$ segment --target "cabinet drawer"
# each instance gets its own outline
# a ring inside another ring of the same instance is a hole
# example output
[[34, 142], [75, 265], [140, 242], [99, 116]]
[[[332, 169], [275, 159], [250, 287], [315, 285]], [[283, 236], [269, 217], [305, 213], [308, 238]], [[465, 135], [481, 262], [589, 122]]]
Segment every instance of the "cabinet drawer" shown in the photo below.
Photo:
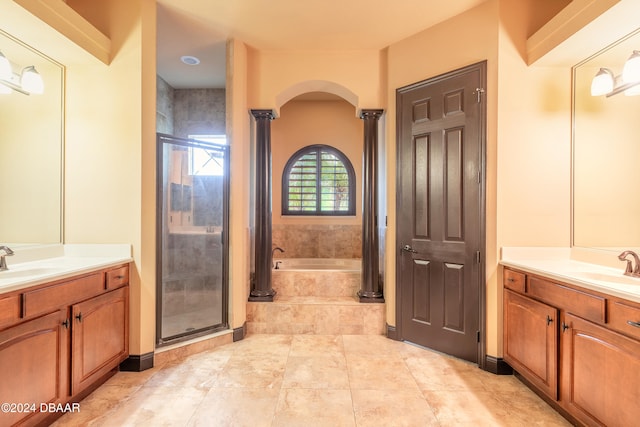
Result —
[[527, 290], [527, 294], [549, 303], [588, 320], [605, 323], [606, 298], [597, 296], [534, 277], [529, 277], [529, 281]]
[[503, 276], [503, 287], [522, 293], [526, 292], [525, 291], [525, 279], [526, 277], [524, 273], [522, 273], [507, 269], [504, 269]]
[[14, 295], [0, 299], [0, 328], [10, 325], [19, 321], [20, 319], [20, 295]]
[[53, 311], [58, 308], [72, 303], [81, 301], [103, 293], [105, 288], [104, 279], [104, 274], [101, 272], [48, 287], [24, 293], [24, 316], [28, 317]]
[[621, 301], [614, 301], [609, 301], [609, 327], [630, 336], [640, 339], [640, 308], [633, 306]]
[[127, 266], [118, 268], [107, 271], [106, 276], [106, 288], [109, 290], [118, 288], [128, 284], [129, 280], [129, 267]]

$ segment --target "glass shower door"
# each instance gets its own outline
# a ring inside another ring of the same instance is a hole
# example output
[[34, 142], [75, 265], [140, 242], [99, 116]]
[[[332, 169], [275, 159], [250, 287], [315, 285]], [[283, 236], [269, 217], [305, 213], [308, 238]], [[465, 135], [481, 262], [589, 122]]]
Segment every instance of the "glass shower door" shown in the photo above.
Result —
[[229, 169], [228, 146], [196, 141], [158, 134], [158, 197], [157, 310], [156, 336], [158, 346], [172, 343], [228, 328], [228, 231]]

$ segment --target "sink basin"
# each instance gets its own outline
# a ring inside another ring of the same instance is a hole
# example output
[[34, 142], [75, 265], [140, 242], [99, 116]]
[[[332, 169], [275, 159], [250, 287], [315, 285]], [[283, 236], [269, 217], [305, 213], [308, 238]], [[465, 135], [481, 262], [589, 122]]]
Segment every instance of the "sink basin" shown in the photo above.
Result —
[[575, 276], [579, 278], [601, 282], [605, 282], [618, 284], [631, 285], [640, 285], [640, 278], [635, 278], [626, 276], [621, 273], [619, 275], [607, 273], [597, 272], [574, 272]]
[[34, 267], [34, 268], [15, 270], [10, 270], [0, 271], [0, 280], [7, 279], [15, 279], [52, 274], [60, 271], [60, 268], [50, 267]]

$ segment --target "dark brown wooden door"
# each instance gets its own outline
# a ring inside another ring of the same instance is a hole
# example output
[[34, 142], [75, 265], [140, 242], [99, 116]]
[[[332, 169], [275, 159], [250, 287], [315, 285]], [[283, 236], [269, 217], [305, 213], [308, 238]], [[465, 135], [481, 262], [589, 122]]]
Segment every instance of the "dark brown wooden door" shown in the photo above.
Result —
[[398, 90], [397, 97], [398, 121], [398, 176], [397, 237], [400, 248], [397, 264], [398, 277], [399, 331], [400, 338], [468, 360], [478, 362], [480, 291], [484, 242], [483, 162], [484, 150], [484, 92], [486, 63], [481, 63]]

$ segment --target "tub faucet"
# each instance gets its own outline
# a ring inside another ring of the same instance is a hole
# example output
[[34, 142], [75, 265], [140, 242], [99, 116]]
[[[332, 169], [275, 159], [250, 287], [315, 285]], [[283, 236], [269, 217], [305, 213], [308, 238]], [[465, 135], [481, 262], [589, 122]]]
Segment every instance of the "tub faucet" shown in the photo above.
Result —
[[3, 271], [8, 270], [5, 257], [14, 255], [14, 253], [9, 247], [5, 246], [0, 246], [0, 253], [2, 253], [2, 255], [0, 255], [0, 271]]
[[[279, 247], [274, 247], [272, 250], [272, 260], [273, 260], [275, 252], [278, 251], [280, 251], [282, 253], [286, 252], [281, 248]], [[274, 268], [278, 268], [278, 265], [276, 264], [272, 267]]]
[[[627, 262], [624, 274], [625, 275], [633, 277], [640, 277], [640, 260], [639, 256], [634, 251], [626, 250], [618, 256], [619, 260]], [[633, 261], [628, 259], [626, 257], [630, 255], [633, 257]], [[635, 261], [635, 267], [632, 268], [632, 262]]]

